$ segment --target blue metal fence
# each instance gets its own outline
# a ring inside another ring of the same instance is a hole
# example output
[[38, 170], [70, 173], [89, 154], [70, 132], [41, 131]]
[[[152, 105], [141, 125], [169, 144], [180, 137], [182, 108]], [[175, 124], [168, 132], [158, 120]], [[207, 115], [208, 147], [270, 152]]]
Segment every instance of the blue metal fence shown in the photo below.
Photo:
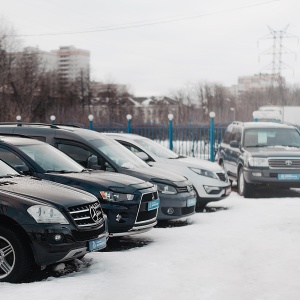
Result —
[[[228, 124], [225, 124], [214, 126], [214, 135], [213, 133], [214, 140], [210, 142], [210, 126], [205, 124], [193, 125], [178, 125], [172, 126], [172, 141], [173, 151], [180, 155], [196, 157], [213, 160], [215, 158], [211, 158], [212, 153], [210, 153], [211, 143], [213, 143], [214, 154], [216, 152], [221, 141], [224, 133]], [[169, 127], [163, 124], [155, 123], [145, 123], [132, 125], [116, 123], [109, 122], [111, 123], [93, 124], [93, 130], [100, 132], [114, 132], [125, 133], [129, 131], [128, 126], [130, 126], [130, 133], [137, 134], [149, 138], [169, 148], [170, 148]]]

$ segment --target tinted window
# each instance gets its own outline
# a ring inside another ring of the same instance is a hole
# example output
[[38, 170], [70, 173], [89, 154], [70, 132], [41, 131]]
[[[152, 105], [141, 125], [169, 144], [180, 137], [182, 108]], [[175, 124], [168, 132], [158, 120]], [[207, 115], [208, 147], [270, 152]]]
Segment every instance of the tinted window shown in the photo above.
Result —
[[233, 128], [232, 126], [229, 126], [226, 130], [224, 135], [223, 142], [227, 144], [229, 144], [230, 140], [231, 133]]

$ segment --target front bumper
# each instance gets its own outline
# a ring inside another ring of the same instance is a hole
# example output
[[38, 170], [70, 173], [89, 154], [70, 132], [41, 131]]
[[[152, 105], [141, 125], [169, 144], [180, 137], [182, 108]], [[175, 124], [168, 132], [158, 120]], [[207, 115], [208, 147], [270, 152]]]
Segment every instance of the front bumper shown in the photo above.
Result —
[[141, 193], [137, 200], [131, 201], [122, 202], [114, 203], [108, 203], [101, 200], [101, 205], [103, 210], [108, 217], [109, 237], [115, 237], [126, 236], [145, 232], [149, 230], [154, 227], [157, 223], [157, 217], [158, 209], [148, 210], [148, 203], [157, 198], [157, 191], [153, 189], [141, 190]]
[[[254, 184], [258, 184], [269, 185], [279, 187], [289, 187], [300, 188], [300, 170], [295, 169], [291, 170], [281, 169], [254, 169], [244, 168], [244, 177], [247, 183]], [[257, 175], [260, 174], [260, 176]]]
[[[198, 196], [197, 199], [197, 205], [200, 205], [205, 204], [209, 202], [222, 200], [226, 198], [230, 195], [231, 191], [231, 185], [229, 181], [230, 180], [225, 181], [214, 179], [206, 178], [204, 179], [202, 178], [196, 181], [197, 182], [193, 182], [193, 184]], [[219, 189], [218, 191], [213, 191], [209, 193], [205, 190], [204, 186], [208, 186], [213, 187]]]
[[195, 205], [191, 205], [187, 202], [190, 202], [190, 199], [195, 199], [195, 204], [196, 202], [196, 193], [191, 193], [185, 192], [187, 193], [181, 193], [175, 194], [173, 195], [160, 193], [160, 206], [158, 212], [157, 220], [166, 220], [177, 219], [189, 216], [195, 213]]
[[[89, 252], [89, 242], [101, 239], [101, 244], [97, 250], [100, 250], [106, 247], [106, 241], [108, 237], [108, 233], [105, 229], [104, 231], [105, 223], [100, 227], [93, 229], [79, 231], [78, 229], [74, 228], [70, 225], [50, 224], [44, 224], [24, 225], [23, 227], [27, 232], [31, 242], [31, 246], [36, 264], [40, 266], [44, 266], [60, 262], [68, 261], [81, 256]], [[61, 236], [61, 240], [58, 241], [54, 239], [59, 235]]]

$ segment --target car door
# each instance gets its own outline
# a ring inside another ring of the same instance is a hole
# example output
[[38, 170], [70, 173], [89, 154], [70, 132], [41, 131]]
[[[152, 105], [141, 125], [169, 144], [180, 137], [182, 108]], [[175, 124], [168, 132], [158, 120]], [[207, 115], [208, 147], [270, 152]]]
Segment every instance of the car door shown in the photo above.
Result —
[[[241, 155], [240, 147], [241, 141], [242, 131], [240, 127], [236, 126], [232, 128], [232, 131], [230, 137], [229, 146], [227, 156], [227, 170], [230, 175], [237, 176], [237, 167], [239, 159], [240, 153]], [[239, 147], [233, 147], [230, 143], [234, 142]]]
[[55, 139], [55, 143], [54, 146], [58, 149], [66, 154], [80, 164], [85, 168], [89, 168], [89, 159], [93, 157], [97, 158], [96, 159], [96, 163], [99, 167], [98, 168], [103, 170], [112, 172], [116, 172], [116, 169], [103, 157], [98, 153], [89, 147], [79, 142], [70, 141], [70, 140], [59, 139]]

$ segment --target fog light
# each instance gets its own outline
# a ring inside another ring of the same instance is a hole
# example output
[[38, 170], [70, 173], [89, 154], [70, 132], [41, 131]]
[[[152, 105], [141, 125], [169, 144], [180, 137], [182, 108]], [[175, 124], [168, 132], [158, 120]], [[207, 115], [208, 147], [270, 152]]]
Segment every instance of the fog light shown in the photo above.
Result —
[[62, 240], [62, 235], [61, 234], [58, 234], [54, 235], [54, 240], [58, 242], [58, 241]]
[[262, 175], [262, 173], [260, 172], [252, 172], [252, 176], [259, 177], [263, 176]]
[[168, 214], [170, 215], [174, 213], [174, 209], [172, 208], [168, 208], [167, 211]]
[[119, 222], [121, 222], [119, 221], [123, 218], [122, 217], [119, 213], [116, 217], [116, 221]]

